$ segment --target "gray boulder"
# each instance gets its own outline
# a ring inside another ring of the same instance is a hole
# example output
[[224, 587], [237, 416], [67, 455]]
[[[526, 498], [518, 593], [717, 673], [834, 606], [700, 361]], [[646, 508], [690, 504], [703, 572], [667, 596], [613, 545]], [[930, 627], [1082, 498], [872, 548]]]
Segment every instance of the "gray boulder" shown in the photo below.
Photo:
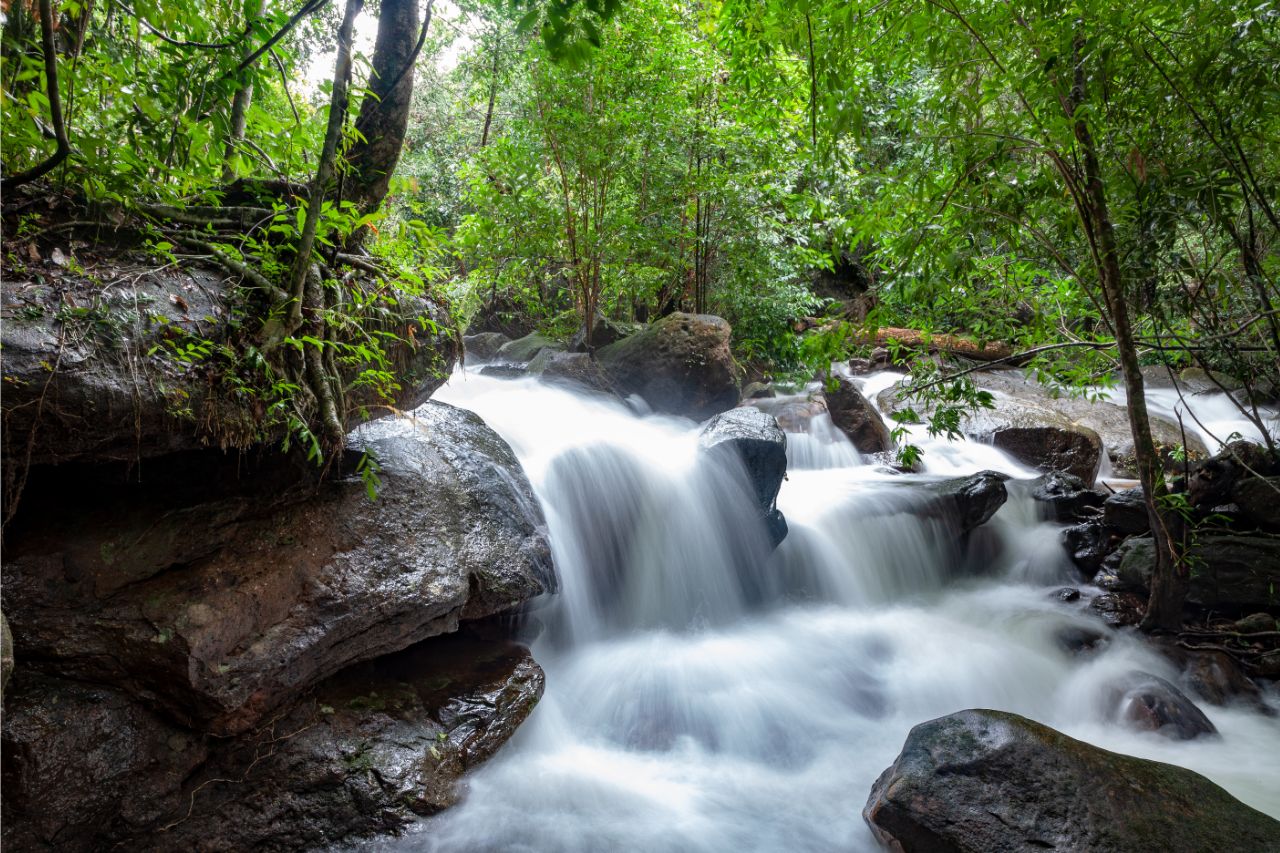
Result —
[[[637, 329], [610, 320], [601, 314], [597, 313], [592, 324], [591, 335], [591, 349], [595, 350], [619, 341], [633, 333]], [[584, 353], [588, 352], [586, 327], [584, 323], [572, 337], [569, 344], [569, 352]]]
[[968, 477], [954, 478], [929, 484], [924, 487], [933, 497], [933, 501], [925, 507], [925, 512], [943, 517], [954, 522], [963, 536], [988, 521], [1007, 500], [1008, 495], [1005, 483], [1008, 479], [1007, 475], [992, 471], [984, 471]]
[[527, 374], [536, 376], [546, 383], [577, 390], [583, 390], [609, 394], [613, 394], [613, 384], [608, 374], [598, 362], [588, 354], [575, 352], [566, 353], [547, 348], [541, 351], [527, 366]]
[[552, 339], [537, 332], [533, 332], [523, 337], [509, 341], [501, 346], [493, 356], [493, 360], [501, 362], [527, 363], [531, 361], [544, 349], [563, 351], [564, 347]]
[[1040, 506], [1045, 516], [1050, 520], [1065, 522], [1077, 521], [1102, 505], [1104, 498], [1102, 494], [1088, 488], [1080, 478], [1061, 472], [1051, 472], [1030, 482], [1030, 495]]
[[863, 815], [882, 844], [902, 853], [1031, 853], [1048, 849], [1097, 853], [1198, 853], [1221, 850], [1264, 851], [1280, 849], [1280, 823], [1236, 800], [1224, 790], [1191, 770], [1102, 750], [1015, 714], [990, 710], [965, 710], [912, 728], [898, 760], [876, 780]]
[[700, 421], [735, 407], [739, 400], [737, 369], [730, 348], [731, 326], [724, 320], [716, 316], [675, 313], [661, 319], [637, 333], [597, 351], [596, 355], [622, 394], [638, 394], [654, 411], [685, 416]]
[[187, 500], [163, 494], [126, 501], [84, 516], [75, 530], [57, 516], [38, 514], [7, 543], [4, 606], [24, 650], [50, 670], [74, 678], [123, 685], [163, 706], [179, 720], [205, 725], [216, 734], [246, 731], [279, 705], [347, 665], [396, 651], [425, 638], [455, 630], [460, 622], [507, 611], [556, 586], [541, 513], [522, 470], [506, 443], [472, 413], [431, 402], [412, 420], [370, 423], [349, 439], [353, 458], [367, 449], [377, 455], [381, 488], [373, 501], [359, 477], [332, 478], [306, 494], [282, 495], [249, 481], [238, 492], [217, 496], [212, 483]]
[[[1188, 604], [1219, 611], [1246, 613], [1280, 609], [1280, 540], [1269, 537], [1234, 534], [1207, 534], [1197, 537], [1190, 555], [1197, 563], [1197, 569], [1191, 576], [1187, 597]], [[1155, 561], [1154, 541], [1149, 537], [1128, 539], [1109, 559], [1107, 565], [1114, 566], [1118, 589], [1146, 592], [1148, 588]]]
[[510, 338], [499, 332], [481, 332], [476, 334], [466, 335], [462, 338], [467, 363], [483, 363], [493, 360], [502, 346], [510, 342]]

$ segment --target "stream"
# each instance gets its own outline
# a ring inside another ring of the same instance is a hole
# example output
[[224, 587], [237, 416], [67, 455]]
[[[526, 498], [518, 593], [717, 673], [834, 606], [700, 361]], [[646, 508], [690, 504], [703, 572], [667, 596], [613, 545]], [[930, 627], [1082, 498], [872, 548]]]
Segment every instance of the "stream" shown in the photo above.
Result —
[[[772, 555], [740, 472], [699, 462], [696, 425], [684, 419], [638, 414], [619, 401], [574, 393], [529, 379], [498, 379], [459, 372], [435, 398], [477, 412], [514, 447], [544, 507], [562, 590], [535, 612], [533, 653], [546, 672], [546, 696], [500, 755], [471, 775], [463, 803], [393, 839], [370, 842], [359, 849], [409, 851], [878, 851], [860, 814], [874, 780], [895, 759], [911, 726], [968, 707], [1014, 711], [1107, 749], [1182, 765], [1205, 775], [1248, 804], [1280, 818], [1280, 718], [1197, 702], [1222, 735], [1181, 743], [1114, 723], [1106, 706], [1107, 683], [1137, 668], [1176, 681], [1175, 667], [1130, 632], [1109, 630], [1085, 606], [1089, 595], [1058, 541], [1060, 525], [1041, 521], [1037, 505], [1016, 482], [1036, 474], [986, 444], [911, 438], [924, 449], [924, 473], [904, 476], [865, 463], [826, 415], [814, 416], [807, 434], [788, 434], [789, 472], [778, 500], [791, 532]], [[925, 482], [987, 469], [1012, 475], [1009, 500], [963, 551], [948, 523], [914, 514]], [[1072, 626], [1103, 630], [1109, 640], [1094, 652], [1072, 655], [1055, 637]], [[869, 398], [901, 376], [883, 373], [857, 379]], [[1082, 589], [1082, 600], [1063, 604], [1053, 593], [1065, 585]], [[1215, 404], [1206, 420], [1222, 429], [1223, 410]]]

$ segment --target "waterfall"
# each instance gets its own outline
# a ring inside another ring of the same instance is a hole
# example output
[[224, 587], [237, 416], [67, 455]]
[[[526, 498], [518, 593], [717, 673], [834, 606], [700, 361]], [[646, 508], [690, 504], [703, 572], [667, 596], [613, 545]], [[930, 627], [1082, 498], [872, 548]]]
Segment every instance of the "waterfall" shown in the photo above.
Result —
[[[638, 414], [617, 400], [577, 394], [528, 379], [504, 380], [460, 372], [437, 397], [475, 411], [510, 442], [528, 472], [546, 514], [562, 592], [537, 615], [545, 629], [533, 642], [534, 655], [547, 672], [547, 693], [528, 721], [497, 757], [470, 776], [463, 803], [393, 839], [367, 843], [365, 848], [401, 851], [870, 851], [878, 849], [859, 815], [875, 777], [894, 759], [912, 725], [967, 707], [1011, 710], [1110, 749], [1191, 767], [1255, 808], [1280, 816], [1280, 763], [1258, 757], [1280, 754], [1280, 722], [1243, 709], [1203, 706], [1223, 737], [1181, 743], [1119, 727], [1102, 707], [1107, 682], [1135, 668], [1174, 679], [1173, 666], [1132, 634], [1109, 630], [1080, 603], [1063, 603], [1052, 592], [1074, 576], [1058, 542], [1059, 526], [1042, 521], [1026, 490], [1016, 488], [996, 516], [962, 542], [951, 522], [919, 513], [928, 482], [990, 468], [1024, 479], [1034, 474], [990, 446], [912, 436], [926, 450], [924, 473], [901, 475], [862, 458], [819, 416], [790, 440], [791, 469], [777, 502], [791, 526], [788, 538], [772, 553], [742, 470], [698, 455], [696, 425], [682, 419]], [[1073, 629], [1104, 635], [1096, 651], [1073, 656], [1058, 638]], [[861, 381], [869, 397], [900, 377], [886, 372]]]

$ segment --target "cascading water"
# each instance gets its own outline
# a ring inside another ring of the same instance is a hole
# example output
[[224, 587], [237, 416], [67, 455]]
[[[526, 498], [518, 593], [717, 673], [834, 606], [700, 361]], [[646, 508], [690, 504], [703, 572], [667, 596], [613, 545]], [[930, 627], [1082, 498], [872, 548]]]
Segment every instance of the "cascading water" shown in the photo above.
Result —
[[[402, 836], [370, 845], [385, 850], [648, 851], [857, 851], [878, 849], [859, 815], [874, 778], [893, 761], [912, 725], [961, 709], [979, 706], [1014, 711], [1110, 749], [1179, 764], [1203, 773], [1253, 807], [1280, 814], [1280, 734], [1280, 722], [1246, 709], [1203, 707], [1223, 736], [1180, 743], [1113, 723], [1105, 704], [1108, 683], [1136, 669], [1175, 679], [1171, 664], [1130, 634], [1109, 632], [1079, 604], [1061, 603], [1050, 593], [1072, 576], [1054, 525], [1040, 522], [1034, 503], [1019, 489], [963, 552], [954, 527], [919, 513], [925, 482], [992, 468], [1023, 479], [1034, 474], [989, 446], [912, 437], [926, 449], [924, 475], [896, 475], [864, 463], [842, 437], [817, 418], [806, 436], [791, 436], [791, 471], [778, 499], [791, 533], [772, 555], [742, 473], [698, 455], [696, 427], [681, 419], [637, 415], [620, 403], [549, 387], [530, 379], [504, 380], [459, 373], [437, 398], [475, 411], [510, 442], [529, 474], [546, 514], [563, 592], [537, 615], [546, 628], [532, 648], [548, 677], [544, 700], [503, 752], [471, 777], [464, 803]], [[1107, 632], [1106, 644], [1089, 655], [1071, 656], [1056, 639], [1062, 630], [1081, 627]], [[883, 373], [861, 381], [868, 396], [900, 377]]]

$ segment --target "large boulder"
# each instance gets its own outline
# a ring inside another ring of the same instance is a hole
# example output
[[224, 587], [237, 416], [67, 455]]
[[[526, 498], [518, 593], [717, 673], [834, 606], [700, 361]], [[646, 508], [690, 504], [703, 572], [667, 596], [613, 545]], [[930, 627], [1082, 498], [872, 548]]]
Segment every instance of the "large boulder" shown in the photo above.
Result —
[[1198, 853], [1221, 850], [1280, 850], [1280, 823], [1236, 800], [1223, 789], [1191, 770], [1102, 750], [1015, 714], [989, 710], [966, 710], [912, 728], [898, 760], [877, 779], [863, 813], [878, 840], [900, 853], [1026, 853], [1043, 850], [1086, 851], [1093, 853]]
[[623, 393], [639, 395], [654, 411], [685, 416], [700, 421], [736, 406], [739, 400], [737, 369], [730, 350], [730, 325], [716, 316], [672, 313], [637, 333], [597, 351], [596, 356]]
[[[1192, 573], [1186, 602], [1203, 608], [1240, 614], [1280, 610], [1280, 540], [1271, 537], [1234, 534], [1204, 534], [1196, 538], [1189, 556], [1195, 561], [1196, 569]], [[1149, 537], [1128, 539], [1108, 560], [1107, 565], [1114, 567], [1119, 589], [1147, 591], [1155, 562], [1154, 540]]]
[[835, 388], [825, 388], [823, 396], [834, 425], [846, 435], [860, 453], [869, 454], [886, 452], [894, 449], [889, 430], [880, 415], [852, 381], [838, 375], [831, 378]]
[[787, 468], [786, 437], [774, 417], [749, 407], [734, 409], [711, 418], [704, 426], [699, 436], [699, 449], [712, 458], [726, 455], [738, 462], [746, 473], [772, 541], [775, 546], [784, 539], [788, 529], [785, 520], [775, 503]]
[[348, 836], [389, 831], [455, 803], [461, 775], [493, 754], [526, 718], [543, 691], [543, 674], [525, 649], [494, 641], [454, 637], [434, 639], [405, 651], [345, 670], [319, 685], [312, 694], [273, 716], [272, 722], [231, 740], [205, 737], [158, 716], [116, 689], [24, 673], [8, 707], [3, 730], [4, 847], [15, 850], [283, 851], [324, 848]]
[[501, 362], [527, 363], [531, 361], [546, 348], [556, 351], [563, 351], [563, 346], [552, 339], [537, 332], [533, 332], [523, 337], [509, 341], [498, 348], [493, 357], [494, 360]]
[[583, 390], [609, 394], [613, 393], [613, 384], [608, 374], [598, 362], [587, 353], [565, 353], [546, 347], [528, 364], [527, 371], [528, 375], [536, 376], [546, 383], [576, 390]]
[[610, 320], [597, 312], [592, 323], [590, 349], [587, 342], [587, 329], [585, 324], [578, 329], [569, 342], [569, 351], [576, 353], [585, 353], [591, 350], [596, 350], [614, 343], [626, 337], [633, 332], [634, 328]]
[[1217, 733], [1216, 728], [1200, 709], [1175, 686], [1164, 679], [1146, 672], [1133, 671], [1111, 682], [1105, 690], [1110, 705], [1113, 718], [1133, 728], [1155, 732], [1174, 740], [1188, 740]]
[[[3, 353], [3, 455], [8, 476], [21, 466], [82, 461], [95, 463], [137, 460], [204, 448], [279, 443], [289, 428], [282, 418], [273, 418], [266, 393], [246, 393], [241, 376], [226, 367], [218, 353], [220, 347], [240, 347], [243, 308], [236, 303], [236, 291], [222, 274], [199, 268], [143, 269], [107, 289], [96, 283], [79, 283], [85, 294], [68, 292], [44, 310], [6, 315], [0, 334], [0, 349]], [[384, 361], [338, 359], [346, 394], [348, 430], [369, 417], [419, 406], [447, 379], [460, 354], [446, 306], [423, 298], [405, 296], [367, 321], [361, 335], [379, 331], [392, 333], [378, 338], [385, 349]], [[369, 384], [355, 381], [367, 368], [394, 372], [398, 383], [390, 401]], [[24, 283], [5, 280], [6, 290]]]
[[926, 514], [936, 515], [954, 522], [963, 536], [988, 521], [1007, 500], [1008, 495], [1005, 483], [1009, 478], [1000, 472], [984, 471], [967, 477], [953, 478], [928, 484], [924, 487], [933, 499], [923, 510]]
[[510, 338], [499, 332], [481, 332], [463, 336], [462, 340], [467, 363], [483, 363], [493, 360], [502, 346], [510, 342]]
[[782, 430], [788, 433], [810, 433], [813, 419], [827, 413], [827, 403], [822, 397], [796, 396], [769, 398], [755, 398], [750, 401], [751, 406], [773, 416]]
[[1041, 508], [1043, 514], [1050, 520], [1065, 522], [1078, 521], [1093, 514], [1103, 503], [1105, 499], [1101, 493], [1088, 488], [1080, 478], [1061, 472], [1050, 472], [1030, 482], [1030, 496]]
[[[4, 606], [25, 654], [62, 676], [121, 685], [160, 704], [179, 720], [206, 725], [215, 733], [242, 732], [285, 701], [349, 664], [397, 651], [432, 635], [453, 631], [460, 622], [503, 612], [554, 588], [555, 578], [540, 510], [511, 448], [473, 413], [430, 402], [411, 420], [375, 422], [350, 437], [350, 459], [370, 452], [382, 481], [375, 501], [366, 492], [371, 483], [357, 476], [333, 477], [305, 495], [285, 496], [250, 479], [221, 496], [210, 483], [186, 493], [147, 493], [84, 513], [73, 507], [46, 512], [35, 502], [7, 544]], [[67, 525], [66, 512], [76, 513], [78, 526]]]

